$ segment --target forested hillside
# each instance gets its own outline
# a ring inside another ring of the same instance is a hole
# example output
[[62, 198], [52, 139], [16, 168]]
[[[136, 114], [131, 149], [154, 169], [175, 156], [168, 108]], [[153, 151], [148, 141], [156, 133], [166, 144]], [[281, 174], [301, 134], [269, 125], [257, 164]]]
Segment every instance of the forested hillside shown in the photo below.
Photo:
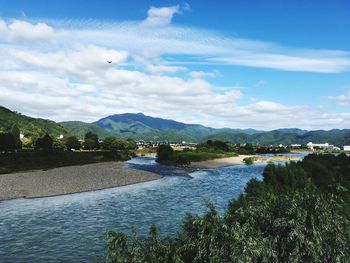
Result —
[[10, 130], [15, 124], [19, 128], [20, 132], [26, 137], [32, 137], [37, 138], [47, 133], [52, 136], [56, 137], [62, 134], [65, 135], [68, 133], [64, 127], [57, 123], [53, 121], [45, 119], [38, 118], [34, 118], [23, 115], [20, 113], [14, 112], [4, 107], [0, 106], [0, 131], [4, 132]]

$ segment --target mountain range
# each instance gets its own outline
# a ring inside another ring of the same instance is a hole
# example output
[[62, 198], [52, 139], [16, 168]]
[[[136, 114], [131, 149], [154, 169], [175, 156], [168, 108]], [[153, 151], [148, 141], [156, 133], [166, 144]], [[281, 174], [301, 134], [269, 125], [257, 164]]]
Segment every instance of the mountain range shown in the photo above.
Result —
[[294, 143], [305, 144], [309, 142], [320, 143], [326, 142], [336, 145], [350, 145], [350, 129], [335, 129], [326, 131], [322, 130], [310, 131], [294, 128], [279, 129], [271, 131], [266, 131], [251, 129], [235, 129], [225, 128], [217, 129], [197, 124], [188, 124], [171, 120], [148, 116], [141, 113], [128, 113], [112, 115], [90, 123], [78, 121], [69, 121], [57, 123], [50, 120], [29, 117], [0, 106], [0, 131], [8, 130], [15, 124], [20, 128], [21, 132], [27, 136], [47, 133], [57, 136], [60, 134], [66, 135], [71, 134], [81, 138], [89, 131], [96, 133], [101, 139], [112, 135], [124, 138], [131, 138], [137, 140], [169, 141], [176, 142], [184, 141], [195, 142], [205, 141], [209, 139], [227, 141], [233, 143], [249, 143], [272, 144], [290, 144]]

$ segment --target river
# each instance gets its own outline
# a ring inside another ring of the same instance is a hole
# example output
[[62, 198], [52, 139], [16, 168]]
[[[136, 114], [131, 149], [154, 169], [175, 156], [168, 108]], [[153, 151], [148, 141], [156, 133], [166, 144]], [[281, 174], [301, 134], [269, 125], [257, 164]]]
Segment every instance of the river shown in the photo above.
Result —
[[131, 167], [152, 171], [162, 175], [162, 179], [154, 181], [122, 187], [68, 195], [33, 199], [19, 199], [0, 202], [0, 262], [4, 263], [13, 262], [39, 263], [44, 262], [95, 262], [97, 256], [102, 256], [104, 243], [98, 238], [109, 230], [129, 232], [133, 226], [139, 235], [147, 234], [151, 224], [157, 225], [161, 235], [174, 235], [179, 227], [183, 217], [186, 213], [201, 214], [206, 210], [205, 202], [212, 202], [221, 213], [227, 207], [228, 201], [242, 193], [247, 182], [253, 178], [261, 179], [265, 164], [255, 164], [250, 166], [240, 165], [221, 168], [194, 171], [179, 175], [178, 170], [170, 167], [157, 164], [153, 158], [147, 157], [138, 157], [126, 162]]

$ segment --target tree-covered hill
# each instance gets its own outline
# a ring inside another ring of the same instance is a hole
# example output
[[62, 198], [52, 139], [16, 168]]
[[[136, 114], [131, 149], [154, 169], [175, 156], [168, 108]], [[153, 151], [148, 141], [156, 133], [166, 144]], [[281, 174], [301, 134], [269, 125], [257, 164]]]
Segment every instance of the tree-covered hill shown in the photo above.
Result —
[[95, 124], [91, 123], [87, 123], [79, 121], [69, 121], [65, 122], [60, 122], [60, 126], [61, 124], [65, 129], [79, 138], [79, 139], [83, 139], [86, 133], [91, 132], [95, 134], [100, 138], [105, 138], [112, 135], [111, 134], [111, 133]]
[[136, 139], [153, 140], [161, 140], [180, 141], [187, 140], [196, 141], [212, 133], [215, 129], [195, 124], [188, 124], [171, 120], [148, 116], [141, 113], [134, 114], [132, 113], [126, 113], [124, 114], [112, 115], [101, 119], [95, 122], [95, 124], [113, 134], [124, 138], [128, 137]]
[[62, 134], [65, 135], [69, 133], [64, 127], [57, 123], [53, 121], [45, 119], [29, 117], [16, 112], [10, 110], [4, 107], [0, 106], [0, 131], [4, 132], [10, 130], [15, 124], [19, 128], [20, 132], [26, 136], [24, 137], [33, 137], [37, 138], [47, 133], [52, 136], [57, 137]]
[[302, 132], [298, 131], [293, 134], [293, 130], [285, 131], [281, 130], [277, 130], [253, 134], [250, 135], [241, 133], [225, 132], [217, 132], [216, 134], [210, 135], [204, 138], [204, 140], [218, 140], [225, 141], [233, 143], [255, 143], [268, 145], [273, 144], [282, 144], [286, 145], [299, 143], [300, 144], [307, 144], [308, 142], [319, 143], [323, 143], [327, 142], [339, 146], [350, 145], [350, 129], [345, 129], [341, 130], [335, 129], [333, 130], [325, 131], [323, 130]]

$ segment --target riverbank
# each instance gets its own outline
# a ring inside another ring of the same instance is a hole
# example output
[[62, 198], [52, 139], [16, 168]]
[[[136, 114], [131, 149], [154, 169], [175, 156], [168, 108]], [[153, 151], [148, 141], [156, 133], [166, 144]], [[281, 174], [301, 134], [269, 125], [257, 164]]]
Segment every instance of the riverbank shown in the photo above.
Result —
[[272, 156], [260, 155], [241, 155], [234, 157], [220, 158], [209, 160], [197, 162], [192, 162], [187, 166], [189, 167], [198, 169], [202, 169], [217, 168], [229, 166], [236, 165], [244, 164], [244, 159], [247, 158], [253, 158], [255, 163], [259, 163], [282, 162], [299, 161], [303, 159], [300, 157], [284, 155], [276, 155]]
[[68, 166], [56, 168], [48, 170], [43, 170], [6, 174], [0, 174], [0, 200], [5, 200], [19, 198], [31, 198], [40, 197], [61, 195], [115, 187], [144, 182], [159, 179], [159, 175], [150, 172], [128, 168], [124, 162], [103, 162], [76, 166]]
[[250, 157], [255, 157], [252, 155], [241, 155], [233, 157], [219, 158], [210, 160], [195, 162], [190, 162], [192, 163], [188, 165], [188, 167], [201, 169], [202, 168], [216, 168], [228, 166], [244, 164], [244, 159]]

